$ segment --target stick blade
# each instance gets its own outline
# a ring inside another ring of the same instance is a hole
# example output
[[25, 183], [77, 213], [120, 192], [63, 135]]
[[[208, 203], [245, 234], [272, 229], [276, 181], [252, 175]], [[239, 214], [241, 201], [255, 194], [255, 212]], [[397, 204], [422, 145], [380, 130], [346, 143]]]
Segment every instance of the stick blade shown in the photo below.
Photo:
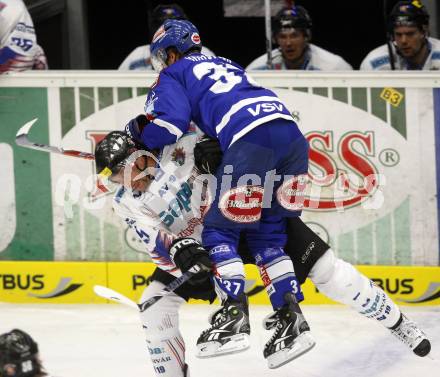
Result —
[[94, 161], [95, 157], [93, 153], [84, 152], [75, 150], [65, 150], [61, 147], [53, 146], [41, 143], [37, 143], [29, 140], [28, 135], [32, 126], [39, 118], [35, 118], [22, 126], [18, 131], [16, 135], [15, 141], [17, 145], [23, 147], [48, 153], [53, 153], [60, 154], [66, 156], [75, 157]]
[[34, 119], [28, 122], [21, 127], [18, 131], [16, 135], [16, 144], [21, 145], [25, 145], [28, 143], [25, 143], [28, 134], [30, 130], [33, 125], [38, 119], [39, 118], [34, 118]]
[[99, 285], [95, 285], [93, 288], [95, 294], [103, 298], [121, 303], [132, 307], [138, 310], [140, 310], [139, 309], [138, 305], [127, 297], [107, 287]]

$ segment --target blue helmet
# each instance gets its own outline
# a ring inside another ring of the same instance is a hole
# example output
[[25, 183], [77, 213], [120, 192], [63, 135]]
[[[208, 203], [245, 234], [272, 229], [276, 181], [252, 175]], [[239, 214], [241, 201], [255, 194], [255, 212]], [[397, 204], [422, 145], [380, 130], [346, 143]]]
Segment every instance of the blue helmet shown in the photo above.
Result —
[[196, 50], [201, 51], [202, 45], [198, 30], [191, 22], [185, 20], [167, 19], [155, 33], [150, 47], [151, 59], [153, 67], [159, 73], [163, 68], [167, 67], [167, 63], [168, 56], [167, 49], [170, 47], [175, 47], [180, 54], [184, 54], [190, 50]]

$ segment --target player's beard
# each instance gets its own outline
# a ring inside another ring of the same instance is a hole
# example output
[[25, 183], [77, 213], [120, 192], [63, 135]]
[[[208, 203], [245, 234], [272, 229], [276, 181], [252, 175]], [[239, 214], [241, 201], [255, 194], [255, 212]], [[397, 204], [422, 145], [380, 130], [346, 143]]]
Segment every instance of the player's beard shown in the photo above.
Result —
[[416, 61], [422, 54], [426, 53], [427, 46], [427, 42], [426, 37], [422, 42], [419, 48], [415, 49], [408, 47], [410, 48], [399, 48], [396, 44], [396, 49], [399, 55], [408, 60], [412, 62]]

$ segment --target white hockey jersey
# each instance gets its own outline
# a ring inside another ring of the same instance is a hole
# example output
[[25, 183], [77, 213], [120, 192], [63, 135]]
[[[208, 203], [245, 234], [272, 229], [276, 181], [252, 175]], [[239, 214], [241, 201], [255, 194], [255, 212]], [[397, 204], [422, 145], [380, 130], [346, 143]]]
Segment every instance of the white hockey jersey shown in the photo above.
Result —
[[[313, 44], [309, 44], [306, 53], [306, 58], [302, 70], [315, 70], [324, 71], [347, 70], [353, 70], [352, 66], [341, 57], [328, 51]], [[263, 54], [251, 62], [246, 68], [246, 70], [267, 70], [266, 61], [267, 63], [267, 54]], [[274, 49], [272, 52], [272, 62], [274, 70], [287, 70], [283, 60], [282, 54], [280, 49]]]
[[[360, 66], [360, 70], [391, 70], [390, 60], [388, 50], [388, 46], [385, 44], [373, 50], [365, 57]], [[430, 53], [426, 61], [421, 70], [440, 70], [440, 40], [433, 38], [428, 38]], [[394, 57], [395, 67], [396, 70], [408, 70], [408, 65], [405, 59], [398, 55], [393, 44], [392, 49]]]
[[147, 191], [143, 193], [130, 191], [121, 186], [113, 198], [113, 207], [116, 213], [134, 230], [145, 245], [145, 250], [151, 257], [158, 267], [176, 276], [181, 274], [169, 256], [169, 246], [175, 237], [191, 237], [201, 241], [202, 221], [203, 217], [207, 210], [204, 200], [203, 185], [194, 164], [194, 156], [193, 151], [196, 141], [202, 134], [196, 127], [191, 126], [189, 131], [175, 144], [166, 146], [159, 157], [160, 165]]
[[33, 22], [27, 9], [22, 0], [0, 0], [0, 73], [10, 71], [21, 71], [31, 69], [47, 69], [47, 61], [43, 50], [37, 43]]
[[[137, 71], [154, 70], [151, 64], [150, 53], [150, 44], [147, 45], [139, 46], [132, 51], [124, 60], [119, 67], [118, 70], [139, 70]], [[212, 51], [205, 47], [202, 47], [201, 53], [205, 55], [212, 56], [216, 56]]]

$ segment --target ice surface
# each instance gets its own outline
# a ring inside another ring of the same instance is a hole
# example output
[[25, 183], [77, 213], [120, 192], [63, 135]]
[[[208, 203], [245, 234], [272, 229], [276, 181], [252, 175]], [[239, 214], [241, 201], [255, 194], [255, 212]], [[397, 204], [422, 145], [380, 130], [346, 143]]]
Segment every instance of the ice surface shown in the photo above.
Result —
[[[263, 345], [270, 337], [270, 333], [262, 329], [262, 318], [271, 311], [267, 306], [251, 306], [251, 349], [239, 354], [201, 360], [194, 356], [196, 340], [201, 330], [206, 329], [208, 313], [216, 307], [201, 305], [184, 305], [181, 311], [181, 328], [187, 347], [187, 361], [190, 365], [191, 377], [265, 377], [269, 376], [292, 377], [430, 377], [438, 376], [440, 372], [440, 307], [404, 307], [404, 312], [419, 324], [431, 339], [433, 348], [431, 355], [434, 359], [417, 357], [380, 325], [342, 306], [304, 306], [303, 310], [318, 345], [308, 353], [277, 370], [269, 370], [262, 354]], [[154, 376], [150, 363], [138, 315], [135, 310], [116, 304], [110, 305], [17, 305], [2, 303], [0, 307], [0, 333], [11, 330], [14, 326], [30, 333], [38, 341], [42, 358], [47, 370], [55, 377], [87, 377]]]

